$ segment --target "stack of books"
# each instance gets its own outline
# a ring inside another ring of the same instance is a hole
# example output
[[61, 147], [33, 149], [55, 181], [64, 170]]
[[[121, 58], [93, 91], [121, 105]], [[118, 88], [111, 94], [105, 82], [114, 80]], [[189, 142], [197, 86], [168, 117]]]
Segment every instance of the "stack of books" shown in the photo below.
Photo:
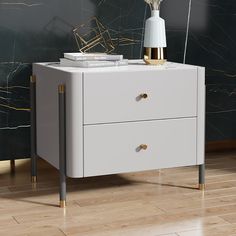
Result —
[[128, 65], [128, 60], [124, 59], [123, 60], [123, 55], [112, 55], [104, 53], [64, 53], [64, 58], [60, 58], [60, 65], [64, 67], [81, 67], [83, 68], [100, 67], [123, 66]]

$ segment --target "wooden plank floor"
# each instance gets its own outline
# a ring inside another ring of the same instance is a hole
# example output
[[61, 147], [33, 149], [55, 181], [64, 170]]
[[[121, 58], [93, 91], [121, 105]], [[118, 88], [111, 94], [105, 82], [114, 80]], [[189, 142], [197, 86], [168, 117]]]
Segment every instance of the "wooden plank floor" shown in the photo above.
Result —
[[56, 170], [43, 161], [39, 160], [39, 173], [37, 186], [33, 186], [30, 182], [30, 165], [29, 160], [22, 160], [16, 161], [16, 175], [10, 175], [10, 163], [6, 161], [0, 162], [0, 235], [8, 236], [18, 236], [27, 235], [31, 236], [42, 235], [48, 236], [77, 235], [121, 236], [126, 235], [155, 236], [159, 235], [166, 236], [236, 236], [236, 152], [227, 152], [229, 153], [207, 154], [207, 169], [206, 174], [207, 188], [205, 192], [197, 191], [198, 172], [196, 167], [175, 168], [158, 171], [152, 171], [92, 178], [68, 180], [68, 194], [67, 209], [58, 209], [58, 174]]

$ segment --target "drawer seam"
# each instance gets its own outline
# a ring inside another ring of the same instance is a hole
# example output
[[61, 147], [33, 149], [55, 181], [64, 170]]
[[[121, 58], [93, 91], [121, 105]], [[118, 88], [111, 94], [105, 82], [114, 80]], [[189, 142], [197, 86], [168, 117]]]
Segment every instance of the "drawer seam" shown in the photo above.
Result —
[[83, 126], [88, 126], [99, 125], [114, 124], [130, 123], [144, 122], [155, 121], [170, 120], [175, 120], [188, 119], [197, 118], [197, 116], [190, 116], [186, 117], [182, 117], [170, 118], [154, 119], [140, 120], [125, 121], [121, 121], [107, 122], [87, 124], [83, 124]]

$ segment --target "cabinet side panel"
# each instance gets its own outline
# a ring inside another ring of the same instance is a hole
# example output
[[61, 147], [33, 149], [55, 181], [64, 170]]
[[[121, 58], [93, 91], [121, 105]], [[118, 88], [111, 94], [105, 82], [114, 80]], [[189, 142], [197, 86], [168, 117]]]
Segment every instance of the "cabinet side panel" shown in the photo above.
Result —
[[197, 114], [198, 112], [197, 121], [197, 164], [199, 165], [205, 163], [205, 100], [206, 96], [205, 77], [205, 68], [202, 67], [198, 67], [198, 95]]
[[[65, 84], [66, 88], [66, 158], [67, 176], [72, 177], [83, 177], [83, 159], [82, 152], [83, 154], [82, 125], [82, 111], [78, 117], [78, 109], [82, 109], [82, 99], [76, 99], [76, 96], [82, 96], [82, 87], [80, 83], [82, 84], [82, 74], [75, 74], [59, 71], [49, 67], [38, 65], [34, 65], [33, 72], [36, 77], [36, 108], [37, 112], [36, 116], [37, 130], [37, 154], [56, 168], [59, 169], [59, 130], [58, 107], [58, 84]], [[79, 102], [76, 105], [77, 109], [73, 110], [75, 102]], [[75, 90], [74, 86], [78, 86], [76, 89], [77, 95], [73, 94]]]
[[45, 160], [58, 169], [59, 167], [59, 143], [58, 134], [59, 136], [58, 128], [59, 126], [57, 113], [58, 115], [57, 86], [60, 81], [58, 76], [55, 78], [53, 71], [48, 71], [43, 67], [36, 64], [33, 68], [33, 73], [36, 77], [36, 107], [37, 141], [37, 155], [38, 155]]

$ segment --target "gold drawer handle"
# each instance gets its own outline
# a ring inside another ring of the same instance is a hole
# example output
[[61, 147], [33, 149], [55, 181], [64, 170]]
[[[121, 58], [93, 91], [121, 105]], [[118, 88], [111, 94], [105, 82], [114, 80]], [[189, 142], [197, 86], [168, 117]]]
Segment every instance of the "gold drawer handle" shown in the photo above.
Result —
[[148, 146], [146, 144], [142, 144], [138, 147], [142, 150], [147, 150]]
[[144, 93], [142, 94], [140, 94], [140, 98], [147, 99], [148, 98], [148, 94]]

